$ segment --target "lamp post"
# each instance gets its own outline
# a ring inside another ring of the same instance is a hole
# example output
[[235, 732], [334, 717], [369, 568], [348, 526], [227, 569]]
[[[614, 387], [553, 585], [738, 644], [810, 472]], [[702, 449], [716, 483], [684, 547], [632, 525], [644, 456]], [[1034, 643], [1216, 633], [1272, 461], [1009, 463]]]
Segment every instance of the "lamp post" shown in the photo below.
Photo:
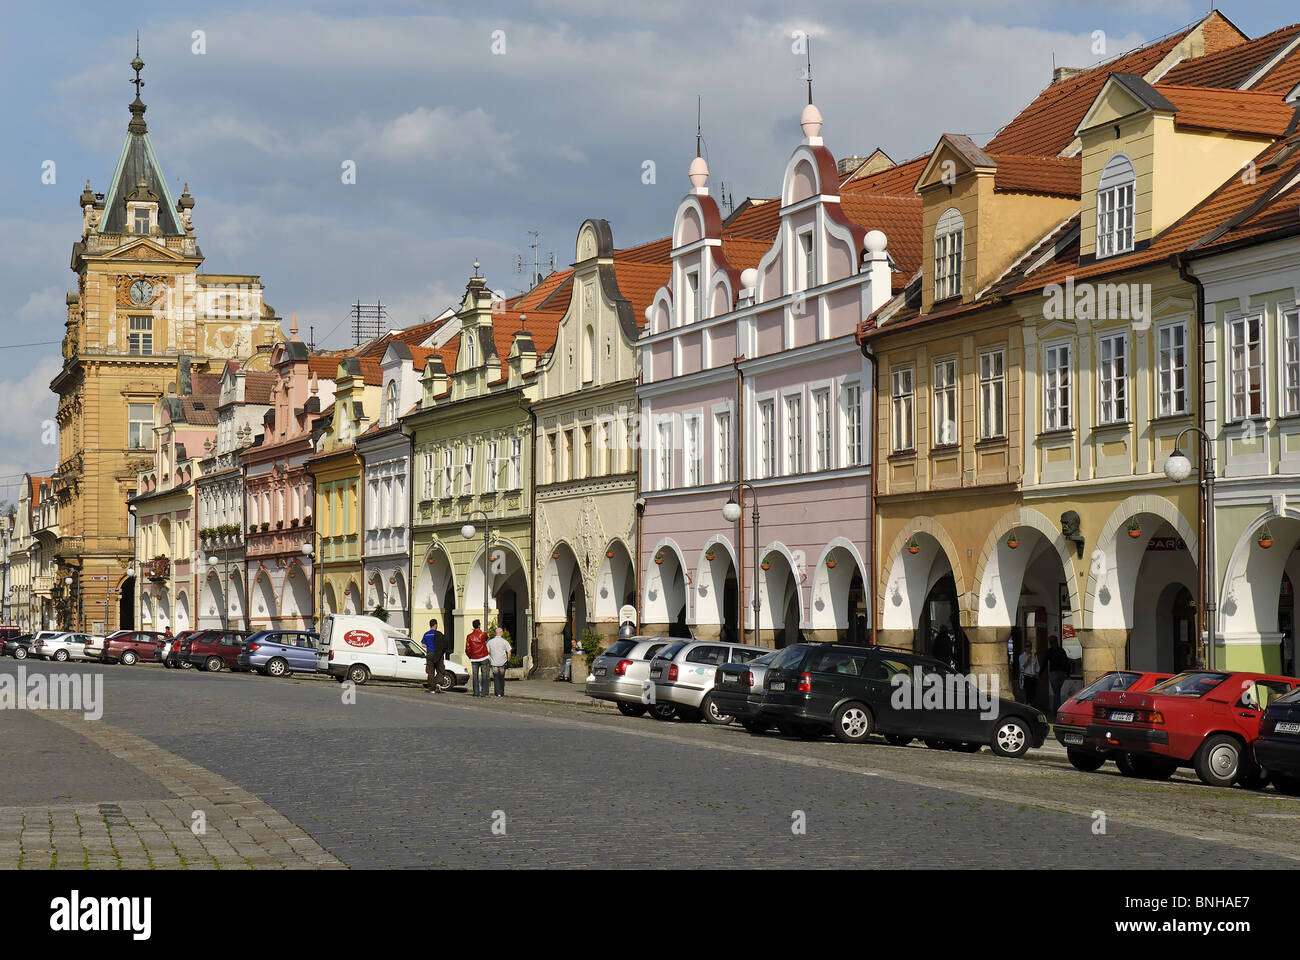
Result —
[[1192, 471], [1191, 461], [1182, 451], [1183, 437], [1190, 432], [1197, 433], [1201, 447], [1201, 473], [1199, 483], [1201, 514], [1201, 574], [1198, 585], [1197, 621], [1198, 637], [1197, 665], [1201, 668], [1213, 668], [1214, 653], [1211, 632], [1214, 628], [1214, 615], [1216, 608], [1216, 587], [1214, 529], [1214, 484], [1216, 471], [1213, 439], [1199, 426], [1188, 426], [1177, 435], [1173, 453], [1165, 460], [1164, 473], [1169, 480], [1179, 483], [1187, 479]]
[[483, 510], [477, 509], [470, 512], [469, 521], [463, 525], [461, 529], [462, 536], [467, 540], [472, 540], [476, 534], [476, 530], [472, 521], [478, 516], [482, 516], [483, 530], [484, 564], [483, 609], [483, 628], [486, 633], [489, 604], [490, 540], [490, 529], [491, 517]]
[[[759, 638], [761, 601], [758, 583], [759, 577], [759, 515], [758, 498], [754, 487], [748, 482], [740, 481], [733, 488], [728, 500], [721, 510], [725, 519], [733, 524], [743, 517], [743, 501], [744, 491], [748, 490], [753, 499], [751, 511], [753, 550], [753, 595], [752, 606], [754, 613], [754, 632], [757, 644]], [[744, 584], [740, 582], [737, 597], [738, 627], [741, 643], [745, 638], [743, 588]], [[737, 558], [742, 569], [737, 574], [743, 573], [743, 558]], [[743, 575], [737, 579], [743, 580]]]
[[[312, 606], [311, 619], [313, 627], [319, 632], [320, 628], [315, 612], [316, 605], [319, 600], [319, 594], [315, 587], [315, 580], [316, 564], [312, 564], [311, 580]], [[312, 542], [307, 542], [302, 544], [300, 549], [303, 556], [311, 563], [314, 553], [314, 548]], [[315, 535], [314, 528], [310, 535], [314, 541]]]
[[228, 584], [224, 576], [227, 570], [228, 564], [218, 560], [217, 556], [213, 555], [208, 557], [208, 564], [211, 573], [211, 568], [215, 568], [220, 562], [222, 566], [221, 575], [219, 578], [220, 589], [219, 596], [222, 607], [221, 612], [221, 622], [223, 631], [228, 629], [228, 599], [226, 595]]
[[69, 629], [76, 629], [77, 625], [75, 616], [73, 594], [72, 587], [74, 579], [70, 576], [66, 576], [63, 581], [65, 588], [65, 601], [67, 613], [67, 623]]

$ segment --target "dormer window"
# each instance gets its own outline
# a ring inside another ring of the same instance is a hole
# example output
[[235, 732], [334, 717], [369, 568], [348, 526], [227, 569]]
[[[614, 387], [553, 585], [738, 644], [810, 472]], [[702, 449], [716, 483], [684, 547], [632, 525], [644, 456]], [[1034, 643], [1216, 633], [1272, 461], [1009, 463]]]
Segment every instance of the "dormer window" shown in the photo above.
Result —
[[1117, 153], [1109, 160], [1103, 169], [1097, 188], [1097, 222], [1096, 257], [1101, 258], [1132, 251], [1134, 240], [1134, 203], [1136, 175], [1132, 161], [1125, 154]]
[[797, 237], [796, 289], [800, 291], [811, 289], [817, 285], [817, 275], [813, 233], [810, 228], [799, 233]]
[[682, 306], [683, 311], [682, 320], [684, 326], [693, 323], [700, 318], [701, 313], [700, 304], [700, 276], [698, 270], [687, 271], [685, 276], [686, 280], [687, 293]]
[[468, 332], [465, 338], [465, 344], [466, 348], [465, 357], [466, 363], [465, 365], [467, 369], [473, 368], [476, 364], [474, 332]]
[[948, 208], [940, 217], [935, 229], [934, 244], [934, 267], [935, 301], [960, 295], [962, 286], [962, 269], [964, 221], [960, 213], [954, 208]]
[[395, 381], [390, 381], [387, 387], [385, 403], [385, 425], [391, 425], [395, 423], [397, 419], [397, 390]]

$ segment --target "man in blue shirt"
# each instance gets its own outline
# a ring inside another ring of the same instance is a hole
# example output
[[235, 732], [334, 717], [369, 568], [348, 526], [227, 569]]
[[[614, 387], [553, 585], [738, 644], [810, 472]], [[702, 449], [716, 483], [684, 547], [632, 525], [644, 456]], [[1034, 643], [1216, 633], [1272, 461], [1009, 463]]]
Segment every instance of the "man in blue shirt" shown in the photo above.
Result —
[[425, 687], [427, 691], [438, 693], [442, 692], [439, 682], [444, 668], [444, 660], [448, 651], [446, 639], [446, 635], [437, 629], [438, 623], [437, 619], [431, 619], [429, 623], [430, 629], [423, 635], [422, 642], [426, 650], [426, 682]]

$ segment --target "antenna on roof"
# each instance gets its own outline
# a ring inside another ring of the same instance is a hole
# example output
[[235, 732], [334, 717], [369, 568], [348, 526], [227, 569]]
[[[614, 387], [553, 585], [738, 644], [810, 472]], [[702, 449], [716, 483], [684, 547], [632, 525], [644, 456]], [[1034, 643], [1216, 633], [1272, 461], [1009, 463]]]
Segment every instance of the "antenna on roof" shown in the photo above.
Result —
[[812, 83], [811, 56], [810, 49], [811, 37], [807, 37], [805, 41], [806, 58], [806, 77], [808, 88], [808, 104], [813, 104]]
[[[539, 257], [540, 233], [535, 230], [526, 231], [532, 239], [529, 245], [532, 252], [531, 257], [531, 275], [526, 289], [531, 290], [540, 283], [543, 278], [540, 269], [543, 265], [553, 272], [555, 263], [554, 252], [549, 252], [543, 257]], [[515, 273], [524, 273], [528, 262], [523, 255], [516, 255]]]
[[701, 105], [702, 99], [701, 95], [697, 94], [697, 157], [701, 156], [701, 134], [702, 128], [701, 121], [702, 109]]

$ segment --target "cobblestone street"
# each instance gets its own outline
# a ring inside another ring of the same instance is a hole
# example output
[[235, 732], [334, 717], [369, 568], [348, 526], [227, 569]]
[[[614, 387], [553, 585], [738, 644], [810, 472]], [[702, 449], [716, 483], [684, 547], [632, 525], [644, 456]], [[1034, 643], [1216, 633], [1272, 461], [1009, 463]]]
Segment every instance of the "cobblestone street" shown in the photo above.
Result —
[[[240, 675], [60, 664], [60, 669], [104, 671], [106, 704], [99, 722], [64, 713], [5, 711], [1, 752], [7, 805], [0, 809], [0, 866], [21, 868], [208, 867], [229, 868], [559, 866], [668, 867], [751, 866], [1008, 867], [1247, 867], [1292, 865], [1300, 856], [1294, 833], [1300, 805], [1272, 793], [1210, 789], [1184, 776], [1160, 784], [1074, 771], [1052, 746], [1021, 761], [908, 748], [752, 737], [740, 729], [626, 718], [600, 705], [512, 698], [477, 702], [460, 692], [435, 699], [416, 687], [372, 684], [358, 688], [356, 704], [345, 704], [338, 684], [307, 677], [283, 681]], [[1106, 833], [1093, 833], [1095, 811], [1106, 814]], [[577, 687], [552, 694], [576, 701]]]

